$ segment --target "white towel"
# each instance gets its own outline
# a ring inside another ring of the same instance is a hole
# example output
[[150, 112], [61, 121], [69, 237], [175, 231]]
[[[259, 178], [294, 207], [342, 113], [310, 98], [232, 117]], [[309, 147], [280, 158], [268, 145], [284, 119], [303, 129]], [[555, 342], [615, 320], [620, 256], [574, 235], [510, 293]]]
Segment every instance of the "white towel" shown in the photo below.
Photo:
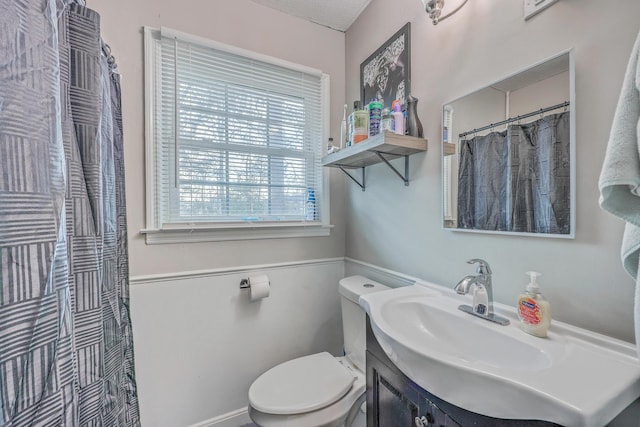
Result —
[[636, 281], [635, 300], [634, 310], [636, 345], [640, 356], [640, 276], [638, 276], [640, 257], [640, 96], [640, 33], [634, 46], [629, 62], [613, 122], [605, 157], [599, 181], [601, 207], [626, 221], [621, 251], [622, 262], [625, 269]]

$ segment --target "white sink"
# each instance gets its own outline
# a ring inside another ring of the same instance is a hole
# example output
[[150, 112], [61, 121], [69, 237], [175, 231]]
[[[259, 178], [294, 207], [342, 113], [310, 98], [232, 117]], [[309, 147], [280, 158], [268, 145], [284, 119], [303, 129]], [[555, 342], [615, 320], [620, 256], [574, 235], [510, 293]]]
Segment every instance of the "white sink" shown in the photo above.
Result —
[[479, 363], [498, 368], [525, 370], [531, 371], [549, 368], [552, 363], [551, 356], [546, 352], [527, 342], [500, 331], [497, 326], [470, 320], [469, 315], [447, 307], [435, 306], [432, 298], [424, 298], [420, 300], [405, 297], [391, 299], [382, 306], [381, 313], [391, 326], [395, 326], [394, 335], [403, 335], [406, 341], [415, 340], [415, 346], [426, 352], [430, 349], [447, 354], [466, 363]]
[[520, 330], [514, 311], [496, 306], [498, 312], [512, 321], [510, 325], [502, 326], [460, 311], [457, 307], [468, 299], [434, 284], [420, 283], [415, 285], [362, 296], [359, 303], [370, 316], [373, 331], [385, 353], [405, 374], [423, 388], [446, 401], [468, 410], [496, 418], [545, 420], [568, 426], [604, 426], [640, 395], [640, 363], [631, 344], [554, 321], [547, 338], [533, 337]]

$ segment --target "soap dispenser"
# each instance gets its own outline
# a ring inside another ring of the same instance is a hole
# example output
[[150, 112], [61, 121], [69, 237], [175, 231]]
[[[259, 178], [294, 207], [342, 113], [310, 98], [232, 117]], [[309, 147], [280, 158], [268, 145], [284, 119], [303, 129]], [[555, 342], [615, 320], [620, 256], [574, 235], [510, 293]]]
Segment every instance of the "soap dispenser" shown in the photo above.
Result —
[[520, 320], [520, 326], [522, 330], [532, 335], [539, 337], [546, 337], [551, 321], [551, 308], [549, 302], [543, 297], [536, 279], [542, 274], [531, 271], [526, 273], [530, 277], [530, 281], [525, 290], [519, 297], [517, 306], [518, 316]]

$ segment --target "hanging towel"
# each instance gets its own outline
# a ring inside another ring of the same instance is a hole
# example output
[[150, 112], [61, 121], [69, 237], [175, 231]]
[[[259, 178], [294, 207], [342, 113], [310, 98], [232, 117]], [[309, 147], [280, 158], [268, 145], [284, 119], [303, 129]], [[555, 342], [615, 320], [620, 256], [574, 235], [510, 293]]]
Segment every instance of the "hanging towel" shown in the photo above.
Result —
[[640, 249], [640, 92], [640, 33], [633, 49], [626, 72], [612, 127], [604, 161], [599, 181], [600, 197], [599, 201], [602, 208], [626, 221], [621, 250], [622, 263], [625, 269], [636, 281], [634, 316], [636, 344], [640, 356], [640, 275], [638, 277]]

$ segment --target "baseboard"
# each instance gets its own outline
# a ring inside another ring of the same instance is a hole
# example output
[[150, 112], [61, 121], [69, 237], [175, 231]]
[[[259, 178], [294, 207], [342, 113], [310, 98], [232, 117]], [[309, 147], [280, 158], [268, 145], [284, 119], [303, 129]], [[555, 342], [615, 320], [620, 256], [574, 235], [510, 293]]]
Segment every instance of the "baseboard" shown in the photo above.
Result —
[[190, 427], [238, 427], [252, 422], [248, 414], [248, 408], [244, 407], [227, 413], [189, 426]]

